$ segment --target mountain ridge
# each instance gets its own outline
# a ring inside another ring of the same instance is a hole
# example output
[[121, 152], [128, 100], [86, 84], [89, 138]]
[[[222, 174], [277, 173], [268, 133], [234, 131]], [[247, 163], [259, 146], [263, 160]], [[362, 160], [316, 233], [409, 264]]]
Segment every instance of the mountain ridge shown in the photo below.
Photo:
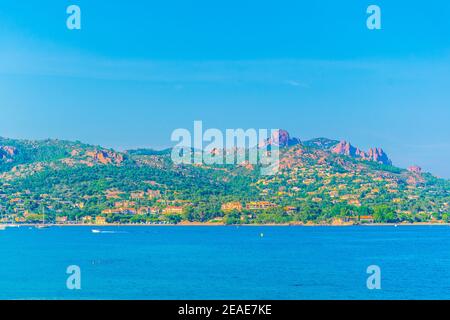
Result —
[[[29, 162], [36, 162], [49, 160], [47, 158], [61, 159], [69, 157], [85, 157], [85, 164], [92, 165], [97, 162], [103, 164], [109, 164], [113, 163], [120, 164], [125, 161], [130, 157], [137, 156], [157, 156], [170, 155], [172, 148], [167, 148], [159, 150], [148, 148], [140, 148], [117, 151], [111, 148], [105, 148], [98, 145], [93, 145], [75, 141], [55, 139], [46, 139], [38, 140], [5, 138], [0, 136], [0, 173], [6, 166], [9, 170], [15, 165], [20, 165]], [[259, 147], [269, 146], [275, 144], [281, 148], [290, 148], [297, 145], [314, 148], [349, 157], [359, 160], [376, 162], [385, 165], [392, 166], [392, 162], [382, 148], [371, 148], [366, 152], [344, 140], [339, 141], [323, 137], [310, 139], [303, 141], [298, 138], [291, 137], [288, 131], [283, 129], [279, 129], [269, 138], [260, 143]], [[20, 158], [18, 162], [14, 164], [14, 157], [20, 156], [22, 147], [34, 149], [44, 149], [44, 151], [36, 154], [29, 154], [24, 159]], [[415, 165], [411, 165], [406, 169], [402, 169], [418, 173], [422, 173], [422, 168]], [[87, 150], [83, 153], [76, 150]], [[45, 151], [50, 154], [45, 157]]]
[[345, 142], [323, 138], [302, 141], [291, 137], [286, 131], [265, 141], [267, 146], [277, 142], [280, 147], [279, 171], [270, 177], [261, 175], [257, 165], [243, 164], [233, 165], [175, 164], [171, 159], [171, 148], [159, 151], [144, 149], [129, 150], [122, 152], [78, 142], [55, 140], [19, 140], [0, 138], [0, 209], [10, 219], [20, 222], [38, 222], [41, 218], [38, 212], [46, 212], [50, 221], [76, 221], [98, 217], [110, 222], [178, 223], [184, 221], [238, 223], [329, 223], [335, 221], [350, 221], [358, 223], [360, 215], [379, 222], [449, 221], [450, 181], [436, 178], [415, 165], [405, 169], [394, 167], [389, 161], [378, 161], [382, 150], [362, 151]]

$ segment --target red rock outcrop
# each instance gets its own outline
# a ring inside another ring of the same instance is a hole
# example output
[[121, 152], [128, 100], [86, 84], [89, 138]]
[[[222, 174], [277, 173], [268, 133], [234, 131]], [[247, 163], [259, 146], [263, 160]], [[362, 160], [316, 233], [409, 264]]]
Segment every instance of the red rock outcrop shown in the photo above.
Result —
[[365, 157], [362, 157], [366, 160], [373, 161], [384, 164], [388, 165], [392, 165], [392, 161], [388, 158], [387, 154], [380, 148], [371, 148], [366, 154], [365, 152]]
[[287, 147], [296, 145], [301, 143], [301, 141], [297, 138], [291, 138], [289, 133], [285, 130], [279, 129], [272, 133], [272, 134], [271, 138], [267, 139], [260, 144], [260, 147], [268, 146], [272, 146]]
[[407, 170], [412, 173], [421, 174], [422, 172], [422, 168], [418, 166], [409, 166]]
[[357, 158], [357, 157], [361, 157], [365, 154], [361, 150], [351, 145], [348, 141], [342, 141], [333, 148], [331, 150], [332, 153], [344, 155]]
[[100, 163], [103, 164], [121, 164], [124, 160], [124, 158], [122, 154], [113, 152], [111, 151], [100, 150], [96, 150], [94, 151], [90, 151], [86, 152], [86, 155], [91, 158], [95, 161]]
[[386, 153], [380, 148], [371, 148], [367, 153], [353, 146], [347, 141], [342, 141], [330, 150], [332, 153], [344, 155], [363, 160], [372, 161], [388, 165], [391, 165], [392, 163]]
[[9, 159], [15, 156], [17, 153], [18, 152], [16, 148], [11, 146], [0, 146], [0, 159]]

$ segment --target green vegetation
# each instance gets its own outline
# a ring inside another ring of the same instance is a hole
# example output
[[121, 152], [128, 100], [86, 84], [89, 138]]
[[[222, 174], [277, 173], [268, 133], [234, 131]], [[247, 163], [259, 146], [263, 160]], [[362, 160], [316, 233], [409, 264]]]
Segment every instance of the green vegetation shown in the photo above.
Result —
[[96, 217], [104, 217], [108, 223], [187, 223], [191, 222], [236, 224], [251, 223], [268, 224], [305, 223], [366, 223], [373, 222], [386, 223], [438, 221], [449, 222], [450, 182], [428, 174], [414, 173], [401, 169], [368, 161], [360, 161], [331, 153], [313, 145], [318, 144], [329, 146], [337, 143], [333, 140], [317, 139], [307, 146], [299, 145], [282, 150], [282, 164], [277, 175], [269, 176], [260, 176], [258, 168], [226, 165], [214, 166], [175, 165], [170, 158], [170, 150], [156, 151], [143, 149], [121, 153], [80, 143], [55, 140], [36, 141], [23, 141], [0, 138], [0, 147], [8, 146], [0, 155], [0, 209], [6, 222], [41, 223], [44, 215], [47, 222], [69, 223], [94, 222]]

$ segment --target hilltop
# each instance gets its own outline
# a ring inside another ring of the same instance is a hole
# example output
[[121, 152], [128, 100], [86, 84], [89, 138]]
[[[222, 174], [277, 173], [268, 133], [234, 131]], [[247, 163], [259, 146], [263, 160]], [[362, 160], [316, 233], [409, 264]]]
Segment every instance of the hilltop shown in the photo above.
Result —
[[48, 221], [97, 223], [114, 222], [178, 223], [185, 221], [231, 223], [334, 223], [339, 224], [373, 222], [434, 222], [449, 221], [450, 182], [423, 172], [417, 165], [404, 169], [393, 166], [392, 161], [382, 149], [377, 147], [364, 151], [345, 141], [320, 138], [304, 141], [291, 137], [287, 131], [281, 130], [262, 144], [269, 145], [276, 143], [281, 147], [279, 172], [272, 176], [261, 176], [257, 166], [246, 163], [235, 165], [177, 165], [172, 162], [169, 149], [160, 151], [141, 149], [122, 152], [77, 142], [54, 140], [31, 141], [0, 138], [0, 206], [5, 221], [28, 222], [39, 222], [44, 212]]

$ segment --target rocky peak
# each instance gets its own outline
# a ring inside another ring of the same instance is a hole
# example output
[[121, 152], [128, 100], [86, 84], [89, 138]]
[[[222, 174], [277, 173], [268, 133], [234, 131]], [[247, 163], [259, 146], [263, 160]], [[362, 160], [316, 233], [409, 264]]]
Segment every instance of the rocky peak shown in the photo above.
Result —
[[365, 155], [365, 160], [373, 161], [378, 162], [383, 164], [392, 165], [392, 163], [385, 152], [384, 152], [382, 148], [371, 148]]
[[289, 133], [285, 130], [279, 129], [272, 133], [272, 134], [271, 138], [265, 140], [260, 146], [273, 146], [271, 145], [282, 147], [287, 147], [296, 145], [301, 143], [301, 141], [297, 138], [291, 138]]
[[331, 150], [332, 153], [344, 155], [363, 160], [372, 161], [388, 165], [391, 165], [392, 163], [385, 152], [380, 148], [371, 148], [367, 153], [355, 147], [346, 141], [341, 141], [334, 147]]
[[355, 147], [348, 142], [346, 141], [340, 141], [336, 146], [331, 149], [332, 152], [336, 154], [346, 155], [352, 157], [360, 157], [363, 155], [362, 154], [361, 150]]
[[18, 152], [16, 148], [11, 146], [0, 146], [0, 159], [9, 159], [15, 156], [17, 153]]
[[121, 164], [124, 160], [124, 158], [122, 154], [107, 150], [93, 150], [95, 151], [90, 151], [86, 152], [86, 155], [91, 158], [95, 161], [100, 163], [103, 164]]
[[421, 174], [422, 172], [422, 168], [418, 166], [409, 166], [407, 170], [412, 173]]

